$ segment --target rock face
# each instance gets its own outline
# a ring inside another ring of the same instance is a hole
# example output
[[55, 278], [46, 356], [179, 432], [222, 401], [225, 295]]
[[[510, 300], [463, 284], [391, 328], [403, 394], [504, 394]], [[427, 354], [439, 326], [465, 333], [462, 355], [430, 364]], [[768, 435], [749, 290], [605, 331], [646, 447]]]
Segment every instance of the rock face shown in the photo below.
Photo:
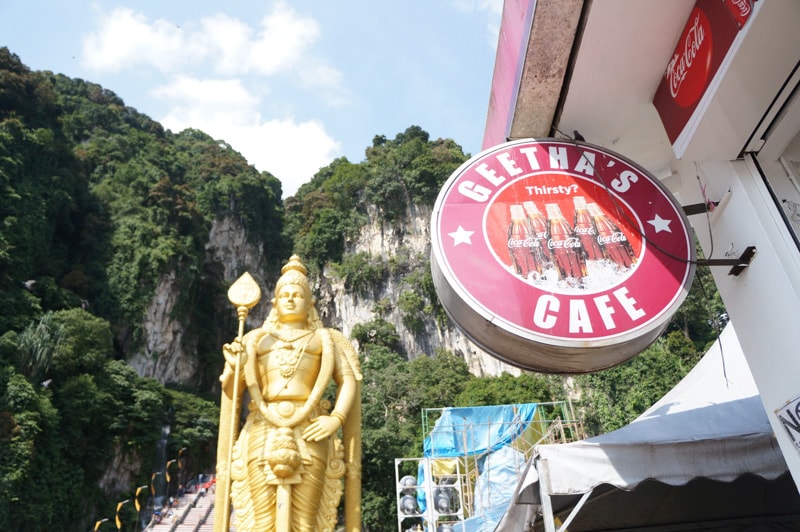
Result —
[[122, 449], [122, 444], [117, 444], [112, 459], [99, 482], [99, 487], [105, 495], [118, 494], [120, 486], [129, 486], [133, 484], [137, 475], [141, 470], [142, 465], [137, 453]]
[[[154, 378], [162, 383], [173, 383], [191, 386], [196, 385], [198, 372], [196, 335], [185, 334], [191, 324], [184, 323], [191, 318], [184, 312], [175, 312], [181, 289], [180, 272], [172, 271], [161, 278], [142, 324], [143, 346], [128, 356], [128, 361], [140, 376]], [[227, 217], [212, 224], [206, 249], [206, 261], [216, 267], [207, 269], [217, 277], [207, 281], [228, 287], [244, 272], [248, 270], [264, 289], [263, 273], [265, 269], [264, 251], [247, 240], [245, 230], [236, 218]], [[248, 325], [261, 323], [266, 315], [263, 302], [252, 310]], [[228, 341], [235, 333], [234, 327], [219, 331], [218, 337]], [[220, 300], [220, 313], [234, 314], [226, 300]]]
[[[421, 326], [412, 331], [404, 323], [402, 310], [397, 303], [400, 293], [411, 288], [402, 273], [391, 274], [367, 296], [347, 291], [344, 283], [331, 268], [325, 268], [315, 287], [321, 316], [325, 324], [337, 328], [349, 336], [355, 325], [369, 322], [379, 317], [393, 324], [400, 336], [403, 350], [410, 360], [419, 356], [433, 356], [437, 349], [448, 350], [464, 358], [473, 374], [480, 376], [498, 375], [504, 372], [518, 375], [520, 371], [487, 354], [473, 343], [449, 320], [441, 325], [428, 315]], [[173, 271], [161, 278], [142, 325], [144, 343], [127, 358], [139, 375], [154, 378], [163, 383], [174, 383], [192, 386], [197, 382], [196, 339], [186, 332], [189, 325], [180, 321], [188, 319], [175, 310], [181, 285], [178, 281], [181, 273]], [[406, 273], [410, 268], [419, 271], [429, 268], [431, 211], [430, 207], [410, 206], [402, 222], [386, 224], [374, 208], [368, 212], [368, 223], [362, 227], [358, 238], [348, 244], [347, 253], [364, 253], [388, 263], [391, 259], [404, 261]], [[247, 329], [262, 323], [268, 311], [274, 282], [265, 282], [265, 251], [247, 240], [245, 230], [234, 217], [214, 222], [210, 231], [206, 260], [212, 264], [220, 285], [228, 286], [245, 271], [250, 272], [262, 288], [262, 303], [253, 309], [248, 319]], [[231, 336], [233, 329], [219, 332], [218, 336], [226, 341]], [[376, 312], [377, 301], [385, 301], [378, 316]], [[231, 312], [227, 307], [218, 313]], [[227, 301], [219, 301], [220, 306], [227, 305]]]
[[172, 271], [160, 279], [153, 299], [148, 307], [142, 326], [144, 345], [127, 359], [140, 376], [155, 378], [163, 383], [173, 383], [186, 384], [193, 381], [196, 369], [196, 365], [188, 354], [193, 346], [184, 344], [185, 325], [178, 321], [173, 311], [179, 294], [179, 288], [176, 272]]
[[[319, 286], [322, 320], [349, 335], [354, 325], [371, 321], [378, 317], [375, 311], [376, 301], [385, 300], [391, 303], [380, 317], [394, 325], [400, 336], [402, 346], [409, 359], [421, 356], [433, 356], [438, 348], [446, 350], [464, 358], [473, 374], [480, 376], [499, 375], [504, 372], [519, 376], [520, 370], [496, 359], [471, 342], [466, 335], [449, 320], [441, 327], [434, 318], [424, 319], [424, 329], [414, 332], [403, 323], [403, 313], [397, 304], [397, 300], [403, 290], [413, 288], [404, 283], [401, 276], [391, 276], [367, 298], [345, 290], [344, 284], [329, 268], [324, 274]], [[368, 211], [368, 223], [362, 227], [358, 238], [348, 246], [348, 253], [365, 253], [388, 262], [392, 258], [401, 257], [408, 260], [411, 268], [430, 270], [429, 260], [431, 248], [430, 227], [431, 207], [410, 205], [403, 222], [390, 225], [383, 222], [375, 208]]]

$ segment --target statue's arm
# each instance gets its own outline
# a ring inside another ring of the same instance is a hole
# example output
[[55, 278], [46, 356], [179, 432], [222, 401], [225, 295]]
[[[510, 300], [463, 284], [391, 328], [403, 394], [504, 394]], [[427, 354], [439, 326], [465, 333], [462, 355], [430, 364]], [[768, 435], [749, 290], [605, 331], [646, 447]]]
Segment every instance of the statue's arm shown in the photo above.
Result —
[[358, 381], [362, 380], [358, 355], [350, 341], [339, 331], [331, 329], [331, 336], [336, 347], [337, 354], [334, 378], [338, 386], [337, 399], [332, 413], [333, 417], [338, 417], [343, 425], [347, 417], [352, 411], [354, 406], [361, 401]]
[[343, 351], [340, 339], [334, 336], [335, 366], [333, 375], [338, 387], [337, 396], [334, 408], [330, 415], [321, 415], [314, 419], [303, 433], [304, 439], [311, 441], [319, 441], [335, 434], [337, 430], [343, 426], [347, 416], [355, 402], [361, 400], [358, 396], [358, 389], [355, 370]]
[[330, 415], [321, 415], [313, 419], [311, 423], [303, 432], [303, 438], [309, 441], [319, 441], [334, 435], [339, 428], [343, 426], [346, 418], [346, 414], [349, 410], [352, 404], [356, 394], [356, 381], [351, 375], [349, 378], [345, 378], [340, 385], [334, 410]]

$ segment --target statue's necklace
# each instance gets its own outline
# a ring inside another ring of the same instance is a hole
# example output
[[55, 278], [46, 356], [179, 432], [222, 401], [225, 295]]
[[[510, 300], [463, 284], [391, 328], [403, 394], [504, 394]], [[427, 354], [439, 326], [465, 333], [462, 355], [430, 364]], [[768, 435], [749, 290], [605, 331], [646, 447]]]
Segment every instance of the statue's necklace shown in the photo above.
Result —
[[[287, 380], [291, 378], [299, 366], [306, 349], [312, 338], [313, 331], [299, 331], [295, 330], [287, 331], [276, 331], [271, 332], [272, 336], [279, 340], [280, 344], [275, 346], [274, 352], [277, 364], [278, 362], [280, 375]], [[291, 346], [292, 350], [288, 350]]]

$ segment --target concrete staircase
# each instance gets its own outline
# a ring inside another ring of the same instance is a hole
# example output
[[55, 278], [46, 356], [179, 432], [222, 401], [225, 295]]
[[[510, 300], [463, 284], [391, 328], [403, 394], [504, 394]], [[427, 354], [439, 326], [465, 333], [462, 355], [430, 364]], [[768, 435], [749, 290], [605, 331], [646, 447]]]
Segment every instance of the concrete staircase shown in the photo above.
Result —
[[164, 517], [160, 523], [152, 523], [144, 529], [149, 532], [211, 532], [213, 528], [214, 493], [210, 492], [204, 496], [197, 493], [185, 496], [178, 500], [178, 507], [173, 509], [173, 513]]

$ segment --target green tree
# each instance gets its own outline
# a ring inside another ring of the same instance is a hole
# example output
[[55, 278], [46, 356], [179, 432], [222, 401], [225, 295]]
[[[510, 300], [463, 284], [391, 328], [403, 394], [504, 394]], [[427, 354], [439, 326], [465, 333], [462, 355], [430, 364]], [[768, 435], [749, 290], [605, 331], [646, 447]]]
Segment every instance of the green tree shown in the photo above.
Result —
[[43, 484], [62, 481], [78, 483], [82, 481], [80, 471], [75, 471], [68, 479], [62, 474], [70, 470], [59, 451], [59, 414], [50, 402], [49, 390], [37, 388], [9, 366], [0, 366], [0, 426], [0, 528], [7, 530], [21, 530], [42, 531], [60, 528], [64, 517], [80, 523], [82, 511], [79, 503], [59, 513], [59, 505], [66, 503], [74, 494], [42, 489]]
[[465, 383], [463, 390], [456, 399], [456, 406], [485, 406], [522, 403], [552, 402], [560, 399], [560, 384], [559, 379], [535, 373], [524, 373], [519, 376], [513, 376], [507, 372], [495, 377], [488, 377], [471, 379]]
[[[163, 388], [152, 379], [142, 379], [123, 361], [113, 359], [110, 325], [80, 308], [47, 313], [41, 320], [21, 333], [7, 332], [0, 340], [0, 441], [0, 458], [9, 468], [0, 467], [0, 528], [6, 530], [84, 530], [88, 525], [87, 519], [106, 503], [98, 485], [111, 459], [118, 453], [123, 453], [131, 464], [153, 455], [160, 430], [166, 418], [167, 410]], [[30, 381], [12, 367], [11, 361], [23, 362], [34, 381]], [[42, 486], [57, 486], [65, 489], [47, 490]], [[126, 491], [130, 486], [118, 486], [119, 491]], [[54, 345], [46, 344], [55, 338]], [[49, 360], [49, 365], [38, 360]]]
[[377, 210], [380, 223], [388, 229], [404, 218], [408, 209], [418, 205], [432, 205], [441, 186], [457, 167], [466, 160], [466, 156], [458, 145], [450, 139], [430, 141], [428, 133], [417, 126], [412, 126], [391, 141], [382, 136], [376, 136], [371, 147], [366, 150], [366, 160], [356, 165], [342, 158], [321, 169], [309, 182], [299, 188], [297, 194], [286, 201], [286, 236], [294, 241], [293, 249], [307, 260], [312, 260], [318, 268], [327, 262], [341, 262], [345, 260], [346, 243], [357, 235], [360, 228], [368, 218], [368, 213]]
[[709, 267], [705, 266], [698, 266], [688, 296], [671, 319], [667, 332], [678, 331], [693, 342], [697, 351], [704, 352], [720, 333], [721, 327], [727, 323], [727, 315], [723, 304], [714, 283]]
[[416, 358], [409, 363], [409, 367], [414, 385], [411, 396], [411, 410], [418, 418], [424, 408], [440, 408], [456, 405], [456, 398], [460, 395], [467, 383], [475, 377], [470, 374], [469, 369], [464, 359], [447, 350], [438, 350], [433, 357], [421, 356]]
[[168, 389], [168, 402], [172, 415], [169, 451], [171, 455], [177, 455], [180, 449], [186, 449], [182, 456], [189, 462], [184, 468], [199, 472], [214, 470], [219, 417], [219, 407], [213, 402], [200, 398], [193, 394], [173, 389]]
[[353, 327], [352, 336], [359, 344], [365, 357], [369, 358], [375, 347], [384, 347], [390, 352], [396, 352], [400, 347], [400, 338], [394, 325], [382, 319], [377, 319], [370, 322], [362, 324], [357, 324]]
[[394, 526], [394, 483], [386, 480], [394, 478], [394, 458], [405, 456], [408, 448], [419, 438], [414, 423], [416, 419], [408, 419], [413, 413], [408, 410], [408, 397], [412, 385], [403, 358], [384, 345], [361, 345], [363, 381], [362, 388], [362, 517], [365, 529], [373, 532], [393, 530]]
[[60, 335], [60, 340], [53, 349], [51, 377], [58, 378], [82, 373], [93, 374], [99, 371], [107, 360], [113, 356], [113, 344], [110, 324], [104, 319], [97, 317], [82, 309], [78, 308], [55, 312], [49, 320], [56, 332], [51, 333]]
[[424, 331], [425, 322], [423, 312], [425, 308], [425, 302], [422, 296], [416, 290], [404, 290], [400, 295], [398, 299], [398, 306], [401, 310], [403, 314], [403, 324], [411, 331], [418, 334]]
[[371, 337], [379, 343], [359, 342], [363, 359], [362, 366], [364, 377], [362, 392], [363, 415], [362, 432], [363, 520], [365, 529], [372, 531], [390, 531], [396, 529], [395, 483], [386, 479], [394, 479], [394, 458], [422, 455], [422, 409], [427, 408], [439, 408], [453, 405], [456, 397], [462, 390], [465, 382], [472, 378], [464, 361], [449, 352], [441, 351], [433, 359], [423, 355], [408, 363], [397, 353], [380, 343], [393, 343], [392, 334], [379, 334], [376, 326], [361, 329], [360, 336], [375, 331]]
[[62, 338], [62, 330], [60, 325], [54, 322], [53, 313], [49, 312], [44, 315], [38, 323], [28, 325], [14, 340], [17, 346], [17, 366], [24, 374], [28, 378], [35, 382], [40, 381], [49, 371], [53, 364], [54, 352], [59, 350]]
[[334, 270], [343, 279], [345, 287], [348, 291], [366, 297], [381, 287], [388, 276], [388, 266], [381, 257], [376, 257], [366, 252], [360, 252], [343, 256], [340, 264], [333, 264]]
[[671, 353], [667, 349], [667, 342], [661, 338], [648, 348], [645, 352], [618, 366], [600, 372], [577, 377], [581, 389], [585, 391], [585, 396], [582, 402], [587, 428], [591, 434], [601, 434], [620, 428], [629, 423], [653, 404], [674, 386], [691, 368], [693, 363], [687, 365], [682, 357]]

